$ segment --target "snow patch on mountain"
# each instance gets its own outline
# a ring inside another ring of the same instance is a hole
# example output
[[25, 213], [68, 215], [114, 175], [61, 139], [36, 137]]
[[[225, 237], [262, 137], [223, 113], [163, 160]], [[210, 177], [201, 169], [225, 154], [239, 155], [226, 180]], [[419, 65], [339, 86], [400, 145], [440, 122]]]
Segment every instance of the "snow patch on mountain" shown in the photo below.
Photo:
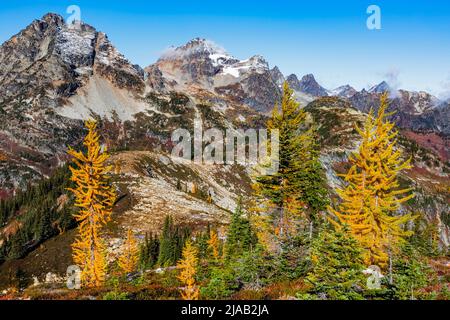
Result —
[[229, 75], [237, 78], [243, 73], [251, 71], [253, 72], [260, 73], [260, 74], [268, 71], [269, 68], [267, 63], [262, 56], [255, 56], [248, 59], [242, 60], [238, 62], [223, 67], [222, 74]]
[[332, 96], [338, 96], [342, 97], [349, 98], [354, 95], [357, 91], [352, 87], [349, 85], [344, 85], [329, 91], [329, 95]]
[[226, 75], [230, 75], [236, 78], [238, 78], [240, 76], [240, 72], [238, 67], [232, 66], [226, 66], [222, 71], [222, 73]]
[[378, 93], [391, 92], [391, 88], [386, 81], [382, 81], [382, 82], [376, 85], [372, 86], [369, 90], [370, 93]]
[[[69, 64], [76, 65], [78, 61], [88, 58], [93, 59], [94, 48], [93, 43], [96, 36], [95, 31], [90, 30], [83, 32], [76, 29], [67, 28], [63, 27], [64, 29], [57, 33], [56, 40], [56, 49], [63, 61]], [[89, 61], [83, 61], [88, 65]]]
[[199, 38], [195, 38], [184, 45], [180, 47], [170, 47], [164, 51], [159, 60], [168, 60], [183, 59], [190, 56], [200, 54], [207, 54], [209, 58], [215, 66], [223, 65], [226, 61], [235, 59], [225, 51], [225, 49], [212, 41], [204, 39]]

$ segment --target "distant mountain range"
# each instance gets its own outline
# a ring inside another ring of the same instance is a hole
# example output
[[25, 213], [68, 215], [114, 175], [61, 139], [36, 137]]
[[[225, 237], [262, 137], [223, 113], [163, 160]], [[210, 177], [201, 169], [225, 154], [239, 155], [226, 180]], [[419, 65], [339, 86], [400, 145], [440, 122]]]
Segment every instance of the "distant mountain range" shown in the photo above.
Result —
[[376, 108], [381, 94], [389, 91], [391, 99], [391, 110], [396, 112], [395, 119], [401, 128], [424, 132], [432, 132], [442, 134], [446, 136], [450, 136], [450, 123], [448, 102], [442, 101], [430, 94], [423, 91], [394, 90], [384, 81], [368, 90], [357, 91], [349, 85], [344, 85], [332, 90], [326, 89], [320, 85], [312, 74], [304, 75], [300, 80], [294, 73], [285, 77], [275, 65], [271, 70], [269, 64], [263, 57], [257, 55], [245, 60], [238, 60], [208, 40], [197, 38], [182, 46], [174, 49], [160, 59], [154, 64], [145, 69], [155, 90], [189, 90], [202, 89], [211, 93], [236, 99], [260, 112], [269, 112], [281, 94], [281, 85], [285, 80], [294, 89], [299, 100], [305, 105], [318, 97], [335, 96], [348, 99], [353, 106], [366, 113], [371, 108]]
[[[401, 128], [423, 134], [437, 134], [445, 141], [444, 153], [448, 153], [448, 138], [450, 134], [450, 105], [425, 92], [415, 92], [403, 90], [393, 91], [385, 81], [367, 90], [358, 91], [347, 84], [333, 90], [324, 89], [311, 73], [299, 78], [294, 73], [285, 77], [276, 66], [270, 68], [268, 62], [259, 54], [244, 60], [239, 60], [209, 40], [196, 38], [181, 46], [167, 50], [155, 63], [143, 68], [130, 62], [112, 45], [105, 34], [82, 22], [79, 28], [67, 25], [61, 16], [54, 14], [46, 14], [0, 46], [0, 111], [4, 120], [0, 125], [0, 147], [10, 160], [7, 170], [1, 170], [4, 182], [15, 175], [16, 166], [25, 170], [30, 177], [48, 173], [50, 169], [63, 160], [65, 146], [79, 141], [81, 120], [94, 116], [123, 122], [136, 120], [136, 115], [152, 110], [150, 120], [161, 122], [161, 130], [167, 138], [170, 129], [184, 124], [176, 121], [169, 113], [156, 110], [151, 104], [148, 96], [181, 92], [197, 103], [211, 104], [214, 110], [224, 114], [224, 122], [245, 124], [249, 116], [256, 118], [269, 113], [280, 98], [282, 84], [286, 80], [294, 90], [297, 98], [304, 106], [321, 97], [336, 96], [348, 101], [352, 107], [367, 113], [371, 107], [376, 109], [381, 92], [390, 91], [391, 109], [396, 112], [393, 117]], [[185, 117], [185, 124], [192, 118]], [[5, 184], [17, 185], [18, 181]]]
[[[322, 87], [311, 73], [303, 76], [282, 74], [277, 66], [272, 66], [259, 54], [244, 60], [237, 59], [211, 41], [196, 38], [181, 46], [169, 49], [153, 64], [142, 68], [132, 63], [114, 47], [105, 34], [86, 24], [76, 27], [67, 25], [60, 15], [48, 14], [35, 21], [1, 45], [0, 52], [0, 198], [10, 197], [15, 191], [51, 174], [56, 167], [67, 161], [67, 145], [79, 146], [85, 133], [83, 120], [93, 117], [98, 120], [104, 142], [114, 153], [114, 159], [124, 161], [132, 177], [124, 183], [137, 202], [121, 223], [137, 220], [136, 225], [153, 225], [152, 212], [181, 211], [186, 217], [212, 222], [211, 212], [221, 219], [234, 209], [237, 199], [250, 194], [250, 176], [241, 168], [203, 167], [192, 164], [177, 164], [167, 157], [171, 145], [170, 136], [175, 128], [192, 128], [195, 119], [201, 119], [205, 127], [225, 129], [258, 128], [265, 126], [268, 114], [281, 99], [283, 82], [287, 81], [294, 90], [296, 97], [317, 123], [322, 145], [321, 158], [331, 191], [340, 183], [335, 169], [345, 166], [346, 157], [358, 142], [354, 124], [363, 122], [369, 109], [378, 107], [381, 92], [389, 91], [391, 101], [390, 110], [395, 112], [393, 118], [401, 129], [404, 152], [416, 160], [416, 167], [404, 175], [405, 181], [421, 188], [416, 205], [422, 207], [429, 220], [440, 219], [448, 212], [448, 196], [437, 191], [436, 183], [448, 183], [450, 130], [450, 101], [441, 101], [429, 93], [391, 89], [385, 81], [367, 90], [358, 91], [346, 84], [332, 90]], [[175, 186], [182, 182], [186, 190], [194, 181], [207, 193], [213, 194], [214, 205], [193, 197], [189, 198]], [[440, 230], [442, 240], [448, 247], [450, 240], [450, 227], [442, 226]], [[143, 160], [141, 154], [152, 155]], [[176, 173], [182, 181], [175, 181]], [[136, 174], [135, 166], [140, 166]]]

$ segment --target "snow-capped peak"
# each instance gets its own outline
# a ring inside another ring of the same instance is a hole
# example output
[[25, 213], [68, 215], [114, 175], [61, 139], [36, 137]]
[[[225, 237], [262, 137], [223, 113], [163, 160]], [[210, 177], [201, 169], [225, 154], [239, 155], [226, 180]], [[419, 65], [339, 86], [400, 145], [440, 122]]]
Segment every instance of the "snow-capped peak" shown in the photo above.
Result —
[[184, 45], [179, 47], [171, 47], [165, 51], [162, 55], [160, 59], [163, 60], [174, 60], [191, 58], [196, 57], [207, 58], [211, 61], [214, 66], [218, 66], [226, 64], [230, 61], [237, 61], [234, 57], [227, 53], [225, 49], [212, 41], [205, 39], [199, 38], [195, 38]]
[[351, 86], [347, 84], [334, 89], [329, 92], [329, 95], [333, 96], [337, 96], [344, 97], [348, 98], [354, 95], [357, 91]]
[[390, 92], [391, 90], [391, 88], [386, 81], [382, 81], [382, 82], [376, 85], [372, 86], [369, 90], [370, 93], [379, 93]]
[[263, 73], [269, 71], [269, 66], [267, 62], [263, 57], [259, 55], [255, 55], [248, 59], [242, 60], [241, 61], [237, 60], [233, 63], [224, 66], [222, 70], [222, 74], [230, 75], [236, 78], [240, 76], [243, 73], [250, 71], [258, 73]]

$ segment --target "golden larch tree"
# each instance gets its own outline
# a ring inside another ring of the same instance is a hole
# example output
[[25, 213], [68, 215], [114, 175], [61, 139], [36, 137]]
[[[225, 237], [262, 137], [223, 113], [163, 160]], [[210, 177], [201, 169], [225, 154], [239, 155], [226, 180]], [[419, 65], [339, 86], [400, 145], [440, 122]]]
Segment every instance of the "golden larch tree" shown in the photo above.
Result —
[[177, 267], [179, 271], [178, 279], [182, 282], [184, 286], [185, 286], [181, 292], [182, 298], [185, 300], [198, 300], [199, 296], [199, 289], [196, 283], [195, 276], [197, 271], [198, 255], [198, 251], [196, 247], [192, 245], [191, 241], [187, 240], [183, 250], [182, 259], [178, 262]]
[[118, 263], [119, 266], [123, 272], [123, 273], [127, 274], [137, 270], [139, 258], [139, 247], [137, 242], [130, 228], [127, 233], [127, 237], [124, 244], [122, 254], [119, 256]]
[[75, 195], [75, 205], [80, 208], [74, 216], [76, 220], [79, 224], [78, 229], [78, 234], [72, 246], [74, 262], [81, 268], [81, 281], [83, 286], [88, 287], [100, 286], [105, 280], [107, 265], [105, 245], [101, 237], [102, 233], [102, 229], [109, 220], [116, 197], [115, 189], [111, 185], [108, 178], [108, 173], [112, 167], [105, 165], [109, 156], [106, 151], [101, 148], [99, 141], [100, 137], [96, 129], [96, 121], [87, 121], [85, 124], [88, 130], [88, 134], [85, 138], [83, 143], [86, 148], [86, 154], [80, 151], [76, 151], [69, 147], [68, 153], [73, 156], [73, 162], [76, 166], [70, 168], [72, 174], [71, 180], [75, 182], [76, 187], [68, 189]]
[[397, 132], [394, 128], [394, 124], [387, 119], [389, 115], [386, 111], [388, 104], [387, 94], [383, 94], [380, 101], [380, 107], [376, 118], [371, 110], [367, 118], [363, 128], [356, 128], [363, 139], [358, 150], [351, 155], [349, 159], [352, 168], [343, 176], [346, 182], [346, 188], [337, 190], [342, 202], [336, 211], [330, 207], [330, 211], [336, 215], [339, 221], [338, 226], [348, 225], [349, 230], [365, 249], [364, 254], [365, 263], [386, 267], [388, 260], [389, 251], [402, 243], [405, 237], [411, 235], [411, 231], [405, 231], [403, 225], [414, 218], [412, 214], [396, 215], [400, 205], [413, 197], [409, 189], [401, 189], [398, 180], [399, 172], [410, 167], [409, 160], [402, 160], [402, 153], [396, 146], [396, 140]]
[[207, 242], [208, 243], [208, 247], [211, 251], [214, 259], [218, 260], [219, 256], [219, 241], [218, 234], [216, 231], [212, 230], [210, 230], [210, 237]]

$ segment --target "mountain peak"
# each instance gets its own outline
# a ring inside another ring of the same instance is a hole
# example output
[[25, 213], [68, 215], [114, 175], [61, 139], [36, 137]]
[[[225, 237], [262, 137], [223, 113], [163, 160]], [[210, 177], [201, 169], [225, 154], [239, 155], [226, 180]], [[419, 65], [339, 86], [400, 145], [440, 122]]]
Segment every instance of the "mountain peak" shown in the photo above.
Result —
[[292, 89], [309, 94], [313, 96], [327, 96], [328, 94], [327, 90], [318, 84], [313, 74], [305, 74], [299, 82], [297, 75], [292, 74], [287, 77], [287, 80]]
[[185, 49], [192, 48], [198, 48], [199, 50], [212, 51], [224, 51], [224, 50], [214, 43], [204, 38], [200, 38], [198, 37], [189, 41], [184, 45], [179, 48], [181, 48]]
[[370, 93], [380, 93], [389, 92], [391, 91], [391, 87], [389, 85], [386, 81], [383, 81], [378, 84], [374, 86], [372, 86], [369, 90]]
[[334, 89], [329, 93], [334, 96], [344, 97], [348, 98], [354, 95], [357, 91], [351, 86], [347, 84]]
[[277, 67], [279, 66], [274, 66], [271, 70], [272, 72], [278, 74], [282, 74], [279, 68]]
[[[203, 65], [208, 69], [206, 73], [209, 74], [213, 74], [217, 73], [220, 67], [234, 63], [239, 61], [229, 54], [228, 54], [224, 48], [212, 41], [202, 38], [194, 38], [182, 46], [169, 48], [160, 56], [159, 62], [180, 61], [183, 65], [188, 64], [196, 64]], [[195, 75], [194, 78], [198, 78]]]
[[185, 46], [207, 46], [211, 41], [208, 40], [204, 38], [197, 37], [192, 39], [185, 44]]
[[334, 90], [336, 90], [341, 89], [339, 90], [346, 89], [353, 89], [353, 87], [347, 84], [345, 85], [339, 86], [339, 87]]
[[282, 86], [285, 81], [285, 77], [284, 76], [277, 66], [274, 66], [270, 71], [270, 73], [275, 82], [278, 86]]
[[252, 67], [258, 68], [269, 69], [269, 65], [268, 63], [263, 56], [259, 55], [254, 55], [248, 59], [248, 61]]
[[[0, 47], [0, 99], [13, 99], [19, 96], [35, 96], [35, 92], [44, 88], [48, 94], [54, 88], [54, 96], [65, 98], [71, 97], [81, 87], [87, 84], [91, 76], [101, 76], [120, 88], [130, 87], [132, 89], [143, 87], [143, 77], [139, 73], [108, 40], [105, 34], [98, 32], [90, 25], [82, 23], [76, 26], [66, 24], [62, 16], [52, 13], [48, 13], [41, 18], [35, 20], [23, 30], [14, 36]], [[23, 86], [15, 70], [21, 70], [21, 76], [34, 85]], [[56, 100], [50, 103], [45, 102], [48, 106], [62, 102]], [[46, 100], [45, 96], [38, 96], [36, 101], [40, 99]]]
[[49, 24], [60, 25], [64, 23], [64, 19], [61, 15], [54, 13], [47, 13], [39, 20], [42, 21], [43, 21]]
[[313, 74], [307, 74], [303, 76], [301, 80], [302, 81], [313, 81], [317, 83]]
[[[69, 28], [73, 27], [67, 23], [61, 15], [54, 13], [47, 13], [41, 18], [37, 20], [34, 20], [32, 24], [28, 26], [28, 28], [33, 27], [37, 30], [42, 31], [43, 31], [49, 28], [62, 28], [65, 26]], [[80, 24], [81, 26], [80, 31], [90, 30], [91, 31], [95, 31], [95, 28], [85, 23], [81, 22]]]
[[202, 38], [194, 38], [185, 44], [181, 46], [176, 47], [172, 46], [164, 53], [162, 57], [163, 59], [180, 57], [179, 58], [195, 55], [221, 55], [231, 57], [224, 48], [217, 44], [212, 41]]
[[286, 80], [291, 88], [297, 91], [301, 91], [300, 84], [298, 77], [294, 74], [290, 74], [286, 79]]

